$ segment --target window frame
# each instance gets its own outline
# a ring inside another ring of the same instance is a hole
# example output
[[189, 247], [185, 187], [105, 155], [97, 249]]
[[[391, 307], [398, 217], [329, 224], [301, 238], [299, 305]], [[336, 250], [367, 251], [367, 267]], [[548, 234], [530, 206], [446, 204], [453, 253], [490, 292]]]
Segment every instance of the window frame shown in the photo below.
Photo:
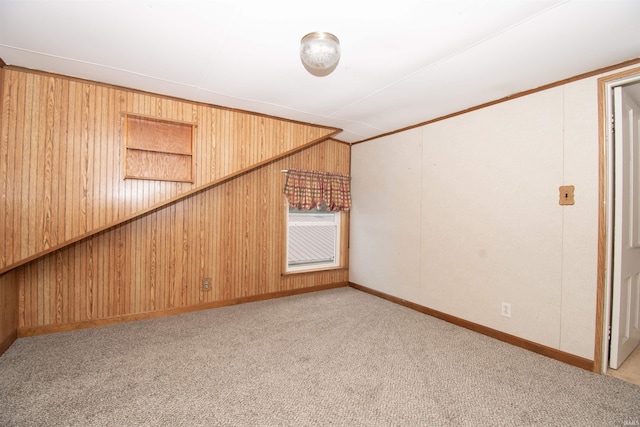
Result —
[[[285, 251], [284, 270], [286, 274], [310, 272], [341, 268], [342, 264], [342, 260], [341, 256], [343, 232], [342, 227], [342, 212], [329, 211], [325, 209], [320, 210], [314, 209], [308, 211], [304, 210], [293, 210], [286, 201], [285, 203]], [[335, 237], [334, 260], [331, 262], [311, 262], [294, 265], [290, 265], [289, 261], [290, 241], [290, 227], [297, 227], [301, 226], [310, 227], [314, 225], [307, 225], [298, 223], [292, 224], [290, 217], [291, 212], [296, 213], [323, 214], [332, 215], [334, 221], [328, 222], [319, 222], [314, 224], [321, 225], [335, 225]]]

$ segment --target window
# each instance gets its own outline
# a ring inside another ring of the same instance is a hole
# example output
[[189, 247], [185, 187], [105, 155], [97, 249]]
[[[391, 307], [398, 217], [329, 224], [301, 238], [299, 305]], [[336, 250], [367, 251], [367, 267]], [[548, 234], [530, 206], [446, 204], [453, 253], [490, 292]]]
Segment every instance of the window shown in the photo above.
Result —
[[339, 267], [340, 263], [340, 213], [328, 211], [324, 205], [322, 209], [303, 210], [287, 207], [287, 272], [305, 271]]

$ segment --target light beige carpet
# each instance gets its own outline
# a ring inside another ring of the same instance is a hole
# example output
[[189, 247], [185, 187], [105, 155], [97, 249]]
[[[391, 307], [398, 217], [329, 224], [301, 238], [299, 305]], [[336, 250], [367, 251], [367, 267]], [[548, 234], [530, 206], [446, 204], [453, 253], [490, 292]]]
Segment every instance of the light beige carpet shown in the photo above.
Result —
[[463, 329], [351, 288], [338, 289], [108, 327], [19, 339], [0, 359], [0, 426], [449, 426], [615, 426], [640, 422], [640, 387], [603, 375], [594, 374]]

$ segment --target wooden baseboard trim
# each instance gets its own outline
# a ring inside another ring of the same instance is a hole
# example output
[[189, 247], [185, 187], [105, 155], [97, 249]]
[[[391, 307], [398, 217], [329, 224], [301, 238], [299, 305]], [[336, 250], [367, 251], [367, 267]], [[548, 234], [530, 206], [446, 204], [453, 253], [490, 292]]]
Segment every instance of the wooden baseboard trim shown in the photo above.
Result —
[[0, 357], [7, 350], [18, 337], [18, 332], [19, 331], [15, 330], [7, 336], [0, 344]]
[[578, 356], [555, 349], [509, 334], [478, 324], [402, 299], [349, 281], [349, 286], [353, 288], [373, 295], [428, 315], [465, 328], [490, 337], [554, 359], [582, 369], [595, 372], [595, 362]]
[[[350, 286], [348, 282], [335, 283], [291, 290], [281, 291], [271, 293], [238, 298], [228, 300], [211, 302], [185, 307], [174, 308], [158, 311], [134, 314], [74, 323], [40, 326], [38, 327], [22, 328], [18, 329], [17, 334], [18, 338], [83, 329], [110, 325], [128, 322], [169, 316], [197, 311], [266, 300], [331, 289]], [[13, 341], [6, 346], [8, 347]]]

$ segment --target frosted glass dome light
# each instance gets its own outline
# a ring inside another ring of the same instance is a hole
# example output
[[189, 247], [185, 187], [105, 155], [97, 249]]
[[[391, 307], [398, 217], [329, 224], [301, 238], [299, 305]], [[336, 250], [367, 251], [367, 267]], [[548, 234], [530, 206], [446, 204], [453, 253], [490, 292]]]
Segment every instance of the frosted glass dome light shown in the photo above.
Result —
[[322, 71], [335, 68], [340, 58], [341, 51], [339, 41], [337, 37], [330, 33], [324, 32], [313, 32], [304, 36], [301, 41], [300, 50], [300, 58], [307, 69]]

